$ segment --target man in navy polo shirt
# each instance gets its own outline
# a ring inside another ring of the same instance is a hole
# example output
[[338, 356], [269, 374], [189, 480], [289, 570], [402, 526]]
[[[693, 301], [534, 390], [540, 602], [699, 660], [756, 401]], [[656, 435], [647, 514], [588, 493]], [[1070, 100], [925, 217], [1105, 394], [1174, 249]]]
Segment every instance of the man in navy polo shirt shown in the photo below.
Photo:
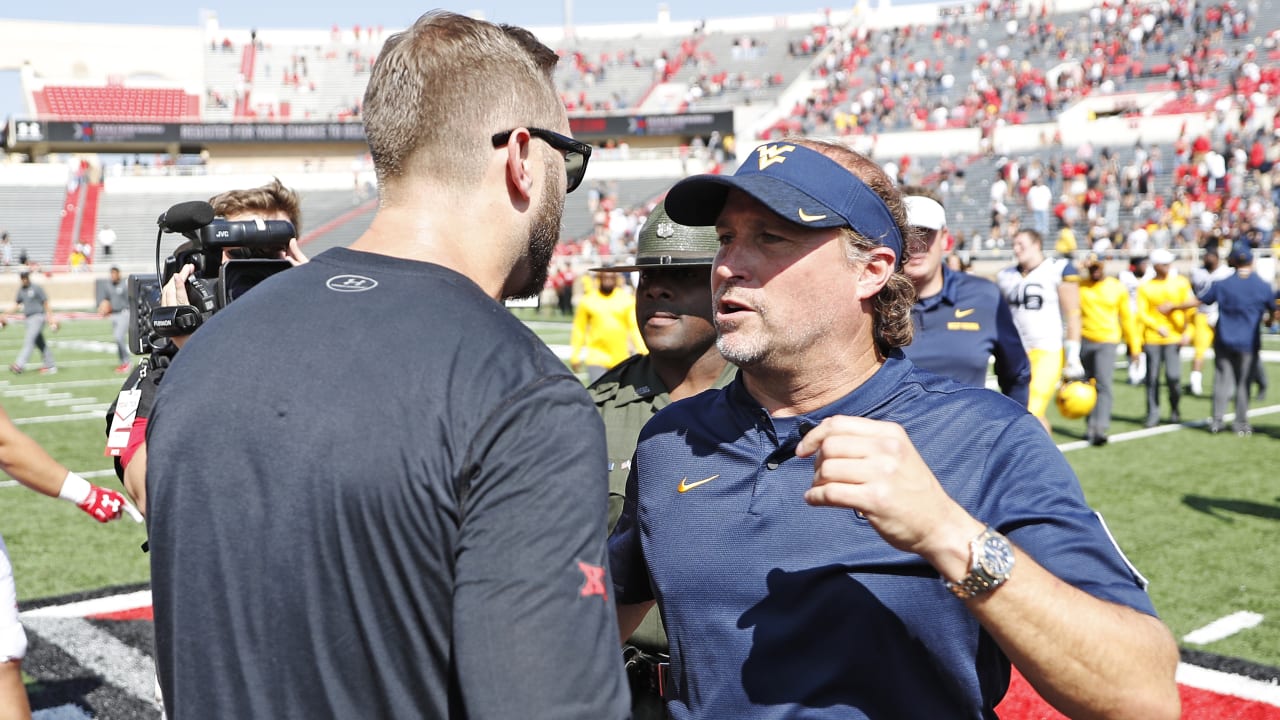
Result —
[[1212, 416], [1209, 431], [1216, 434], [1223, 429], [1223, 420], [1229, 400], [1234, 394], [1235, 414], [1233, 428], [1238, 436], [1252, 435], [1252, 428], [1248, 420], [1250, 386], [1261, 343], [1261, 323], [1271, 310], [1274, 292], [1270, 285], [1253, 272], [1253, 255], [1250, 246], [1241, 243], [1235, 246], [1228, 257], [1228, 265], [1235, 269], [1232, 275], [1214, 282], [1191, 300], [1179, 305], [1160, 306], [1161, 313], [1216, 303], [1218, 307], [1218, 319], [1213, 341], [1215, 357], [1215, 376], [1212, 397]]
[[1026, 407], [1030, 377], [1030, 364], [1007, 303], [993, 282], [970, 274], [952, 271], [941, 261], [951, 237], [947, 234], [945, 210], [934, 192], [924, 187], [908, 186], [901, 189], [909, 224], [923, 241], [923, 247], [913, 251], [902, 269], [915, 288], [917, 300], [912, 310], [913, 336], [911, 343], [902, 348], [904, 355], [919, 367], [975, 387], [985, 387], [989, 363], [994, 356], [996, 376], [1001, 392]]
[[665, 202], [670, 216], [684, 225], [715, 225], [721, 244], [711, 272], [719, 350], [742, 370], [732, 384], [671, 404], [647, 423], [638, 445], [622, 517], [610, 540], [610, 558], [623, 638], [656, 600], [668, 631], [672, 659], [664, 692], [673, 718], [991, 718], [1008, 685], [1010, 660], [1060, 710], [1071, 716], [1173, 718], [1181, 711], [1174, 675], [1179, 655], [1173, 637], [1156, 616], [1139, 573], [1128, 564], [1085, 499], [1068, 464], [1034, 417], [1008, 398], [919, 370], [898, 350], [911, 339], [912, 286], [900, 269], [907, 218], [899, 193], [876, 163], [840, 145], [793, 137], [759, 147], [733, 176], [699, 175], [675, 184]]

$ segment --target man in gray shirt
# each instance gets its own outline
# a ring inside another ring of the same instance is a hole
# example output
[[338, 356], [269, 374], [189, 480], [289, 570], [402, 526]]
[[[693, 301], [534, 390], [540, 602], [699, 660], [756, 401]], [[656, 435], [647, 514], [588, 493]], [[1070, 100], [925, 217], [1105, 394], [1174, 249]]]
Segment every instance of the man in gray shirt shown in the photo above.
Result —
[[116, 342], [119, 364], [114, 370], [118, 373], [129, 372], [131, 366], [127, 338], [130, 316], [128, 302], [128, 285], [122, 278], [119, 267], [114, 265], [110, 269], [109, 281], [98, 281], [97, 293], [98, 311], [101, 317], [111, 317], [113, 336]]
[[[25, 316], [26, 329], [23, 346], [15, 362], [9, 367], [14, 374], [22, 373], [33, 349], [39, 349], [43, 359], [42, 374], [52, 374], [58, 372], [53, 356], [43, 336], [43, 332], [46, 316], [50, 314], [47, 295], [42, 288], [32, 284], [29, 271], [23, 271], [20, 275], [21, 286], [17, 293], [14, 312], [21, 311]], [[51, 322], [51, 328], [57, 330], [57, 322]]]

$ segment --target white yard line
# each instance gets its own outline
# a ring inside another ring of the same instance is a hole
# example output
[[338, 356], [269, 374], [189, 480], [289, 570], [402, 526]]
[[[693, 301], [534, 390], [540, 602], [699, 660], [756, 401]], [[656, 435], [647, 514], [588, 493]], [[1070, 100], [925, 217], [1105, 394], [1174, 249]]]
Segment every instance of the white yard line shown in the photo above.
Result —
[[[103, 469], [105, 470], [87, 471], [80, 471], [76, 473], [86, 479], [92, 479], [104, 477], [116, 477], [115, 469]], [[0, 489], [15, 487], [19, 487], [22, 485], [14, 480], [4, 480], [0, 482]]]
[[148, 589], [134, 592], [75, 602], [62, 605], [43, 607], [21, 613], [21, 618], [36, 617], [77, 618], [149, 607], [152, 605], [152, 594]]
[[14, 419], [14, 425], [40, 424], [88, 420], [90, 419], [105, 423], [105, 416], [104, 416], [106, 405], [102, 405], [103, 409], [101, 412], [83, 412], [50, 416], [44, 416]]
[[[1109, 436], [1109, 443], [1122, 442], [1141, 439], [1157, 435], [1179, 431], [1184, 429], [1205, 427], [1208, 423], [1208, 419], [1201, 419], [1177, 424], [1166, 424], [1151, 428], [1145, 428]], [[1280, 412], [1280, 404], [1250, 409], [1248, 416], [1253, 418]], [[1089, 447], [1088, 441], [1080, 440], [1060, 444], [1058, 447], [1063, 453]], [[1234, 413], [1224, 414], [1224, 424], [1229, 428], [1231, 422], [1235, 417]], [[1224, 429], [1224, 434], [1231, 434], [1229, 429]]]
[[1280, 706], [1280, 685], [1180, 662], [1176, 672], [1176, 681], [1180, 684], [1222, 694], [1251, 700], [1275, 706]]
[[1186, 634], [1182, 639], [1186, 642], [1201, 645], [1212, 643], [1253, 627], [1261, 623], [1264, 618], [1261, 614], [1248, 611], [1239, 611], [1213, 621], [1205, 626]]

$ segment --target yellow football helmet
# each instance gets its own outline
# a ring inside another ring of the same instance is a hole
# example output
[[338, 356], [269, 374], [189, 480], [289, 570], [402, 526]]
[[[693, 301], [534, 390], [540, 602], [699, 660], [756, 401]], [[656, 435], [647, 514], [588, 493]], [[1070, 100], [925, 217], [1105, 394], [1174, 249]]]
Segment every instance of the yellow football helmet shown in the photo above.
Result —
[[1058, 410], [1063, 417], [1069, 419], [1078, 419], [1086, 416], [1094, 409], [1097, 399], [1097, 394], [1094, 378], [1087, 382], [1078, 380], [1067, 381], [1062, 383], [1056, 395], [1056, 402]]

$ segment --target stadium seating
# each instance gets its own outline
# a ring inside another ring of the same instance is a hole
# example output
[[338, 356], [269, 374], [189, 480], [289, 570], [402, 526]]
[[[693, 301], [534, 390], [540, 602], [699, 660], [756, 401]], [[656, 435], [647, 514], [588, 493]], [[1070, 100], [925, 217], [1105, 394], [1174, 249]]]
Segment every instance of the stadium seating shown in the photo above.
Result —
[[25, 250], [32, 261], [48, 267], [53, 260], [66, 192], [65, 184], [53, 185], [0, 185], [0, 229], [9, 232], [13, 251], [13, 261], [17, 263], [21, 250]]
[[50, 119], [81, 120], [156, 120], [179, 121], [199, 118], [200, 112], [200, 98], [175, 88], [143, 88], [106, 85], [100, 86], [47, 85], [33, 92], [38, 116]]
[[[207, 193], [175, 192], [157, 193], [102, 193], [98, 210], [98, 224], [111, 226], [117, 234], [112, 260], [126, 267], [140, 269], [154, 267], [156, 245], [157, 217], [170, 207], [178, 203], [207, 197]], [[371, 206], [358, 211], [367, 199], [355, 197], [350, 190], [310, 190], [300, 192], [303, 227], [303, 239], [308, 240], [305, 251], [312, 254], [333, 246], [344, 246], [355, 240], [368, 226], [372, 218]], [[166, 257], [183, 239], [176, 235], [166, 235], [161, 241], [161, 255]]]
[[790, 82], [802, 75], [814, 58], [799, 49], [807, 42], [824, 43], [828, 36], [826, 27], [816, 29], [779, 29], [750, 33], [708, 32], [699, 44], [695, 61], [688, 64], [672, 78], [689, 88], [682, 111], [726, 109], [745, 104], [769, 104], [775, 101]]

